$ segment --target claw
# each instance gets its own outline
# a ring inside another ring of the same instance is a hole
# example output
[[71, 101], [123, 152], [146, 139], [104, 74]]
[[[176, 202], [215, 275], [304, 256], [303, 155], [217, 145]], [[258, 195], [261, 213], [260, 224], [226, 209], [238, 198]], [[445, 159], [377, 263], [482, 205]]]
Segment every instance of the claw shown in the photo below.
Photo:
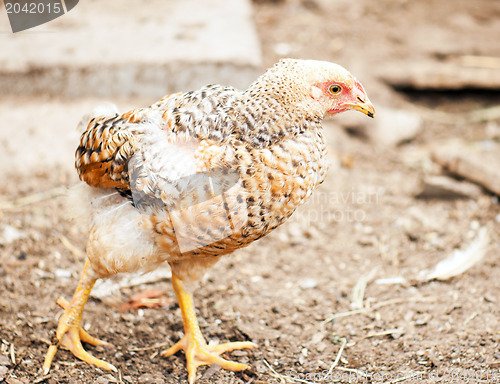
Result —
[[224, 353], [239, 349], [248, 349], [256, 347], [256, 344], [249, 342], [231, 342], [212, 346], [207, 345], [197, 322], [191, 295], [185, 289], [181, 280], [173, 273], [172, 276], [172, 283], [180, 306], [184, 324], [185, 334], [181, 340], [180, 340], [161, 354], [165, 357], [169, 357], [182, 349], [186, 356], [188, 376], [188, 383], [193, 384], [196, 379], [196, 371], [199, 366], [216, 364], [225, 369], [233, 371], [240, 371], [249, 369], [248, 365], [224, 359], [220, 355]]
[[[79, 334], [80, 340], [91, 345], [96, 346], [102, 345], [103, 346], [111, 346], [111, 344], [107, 342], [94, 337], [88, 334], [84, 329], [80, 327], [79, 330]], [[57, 299], [57, 304], [63, 308], [63, 309], [67, 310], [69, 306], [69, 302], [65, 299], [61, 297]]]
[[239, 349], [249, 349], [258, 346], [251, 342], [233, 342], [210, 346], [207, 345], [203, 338], [200, 339], [197, 335], [188, 332], [183, 338], [161, 354], [164, 357], [168, 357], [174, 354], [180, 350], [184, 350], [187, 362], [188, 380], [190, 384], [194, 384], [196, 377], [196, 371], [199, 366], [217, 364], [222, 368], [233, 371], [242, 371], [250, 368], [248, 365], [224, 359], [220, 355], [224, 353]]
[[96, 358], [87, 352], [83, 347], [81, 343], [83, 341], [95, 346], [100, 345], [110, 345], [110, 344], [90, 335], [80, 327], [79, 321], [75, 321], [69, 304], [65, 299], [60, 299], [56, 302], [65, 309], [65, 313], [60, 317], [57, 333], [57, 343], [50, 346], [45, 358], [43, 366], [43, 373], [48, 374], [53, 359], [59, 346], [61, 346], [71, 351], [73, 355], [81, 360], [105, 370], [117, 371], [116, 367], [111, 364]]
[[43, 373], [47, 375], [50, 370], [51, 364], [59, 346], [66, 348], [72, 352], [76, 357], [88, 363], [105, 370], [111, 370], [117, 372], [117, 369], [111, 364], [96, 358], [87, 352], [83, 347], [81, 341], [94, 345], [111, 345], [90, 335], [86, 331], [81, 328], [80, 323], [83, 308], [89, 296], [96, 279], [88, 272], [89, 262], [87, 262], [78, 286], [70, 304], [64, 298], [59, 298], [56, 302], [65, 310], [59, 321], [56, 333], [56, 342], [50, 346], [47, 352], [43, 366]]

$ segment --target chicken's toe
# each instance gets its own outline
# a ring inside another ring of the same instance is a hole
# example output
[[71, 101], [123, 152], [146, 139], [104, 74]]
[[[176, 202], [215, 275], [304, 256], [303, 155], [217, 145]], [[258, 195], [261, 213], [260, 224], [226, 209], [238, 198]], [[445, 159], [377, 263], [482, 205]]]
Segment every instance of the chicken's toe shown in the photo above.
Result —
[[73, 298], [70, 303], [62, 298], [58, 299], [57, 303], [65, 310], [59, 320], [54, 342], [50, 346], [44, 360], [43, 369], [44, 375], [49, 372], [51, 365], [58, 348], [62, 346], [68, 349], [78, 358], [101, 369], [117, 371], [117, 369], [111, 364], [96, 358], [88, 353], [82, 346], [82, 341], [94, 345], [111, 345], [90, 335], [86, 331], [81, 328], [80, 323], [84, 306], [89, 297], [92, 288], [96, 280], [94, 276], [87, 271], [90, 265], [88, 259]]
[[216, 364], [225, 369], [233, 371], [240, 371], [249, 369], [249, 366], [245, 364], [227, 360], [220, 356], [223, 353], [239, 349], [247, 349], [256, 347], [257, 345], [251, 342], [231, 342], [218, 345], [207, 345], [203, 339], [194, 334], [188, 333], [182, 339], [167, 350], [162, 353], [163, 357], [168, 357], [180, 350], [184, 350], [187, 362], [188, 380], [190, 384], [194, 384], [196, 377], [196, 371], [199, 366]]

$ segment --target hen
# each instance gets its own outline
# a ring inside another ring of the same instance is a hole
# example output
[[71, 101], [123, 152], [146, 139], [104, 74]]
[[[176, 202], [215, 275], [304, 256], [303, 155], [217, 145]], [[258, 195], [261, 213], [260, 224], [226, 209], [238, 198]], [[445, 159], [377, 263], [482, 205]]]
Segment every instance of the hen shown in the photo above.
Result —
[[55, 340], [47, 352], [43, 368], [47, 374], [59, 345], [66, 347], [78, 358], [105, 370], [117, 370], [114, 366], [91, 355], [83, 349], [81, 341], [96, 345], [105, 344], [86, 333], [80, 325], [83, 308], [96, 281], [122, 272], [149, 271], [168, 261], [172, 270], [172, 283], [182, 314], [185, 336], [162, 355], [169, 356], [182, 349], [186, 357], [189, 384], [195, 382], [197, 366], [215, 363], [228, 370], [237, 371], [247, 369], [247, 365], [223, 359], [220, 355], [231, 350], [255, 347], [252, 342], [233, 342], [217, 345], [207, 345], [198, 325], [189, 286], [221, 257], [262, 237], [283, 223], [325, 178], [327, 167], [327, 149], [321, 124], [323, 119], [352, 108], [373, 118], [374, 109], [360, 83], [342, 66], [322, 61], [284, 59], [272, 67], [244, 92], [228, 87], [210, 85], [194, 91], [169, 95], [147, 108], [133, 110], [126, 113], [94, 117], [88, 124], [76, 152], [76, 167], [80, 177], [88, 185], [85, 198], [89, 204], [90, 226], [85, 267], [71, 302], [57, 301], [65, 310], [59, 321]]

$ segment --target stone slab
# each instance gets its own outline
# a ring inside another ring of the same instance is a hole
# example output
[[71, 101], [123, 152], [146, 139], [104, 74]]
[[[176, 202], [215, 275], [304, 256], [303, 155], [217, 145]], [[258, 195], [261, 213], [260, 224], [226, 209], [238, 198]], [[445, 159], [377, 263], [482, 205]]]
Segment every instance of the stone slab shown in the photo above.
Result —
[[45, 95], [69, 97], [138, 96], [149, 96], [157, 98], [171, 92], [194, 89], [209, 83], [217, 83], [245, 88], [262, 72], [260, 46], [252, 17], [252, 9], [249, 0], [182, 0], [151, 0], [146, 2], [138, 0], [88, 0], [79, 2], [75, 8], [66, 14], [50, 22], [31, 29], [13, 34], [10, 29], [6, 12], [0, 11], [0, 95]]

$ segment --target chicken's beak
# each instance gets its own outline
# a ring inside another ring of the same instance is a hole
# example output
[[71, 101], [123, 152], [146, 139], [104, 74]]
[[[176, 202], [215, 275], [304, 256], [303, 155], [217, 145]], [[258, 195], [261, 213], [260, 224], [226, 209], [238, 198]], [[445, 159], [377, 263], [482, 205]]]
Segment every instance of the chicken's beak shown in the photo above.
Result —
[[372, 118], [373, 118], [375, 114], [375, 110], [374, 107], [368, 98], [364, 98], [358, 97], [358, 102], [356, 103], [345, 103], [344, 105], [348, 106], [349, 109], [351, 109], [359, 111], [363, 113]]

